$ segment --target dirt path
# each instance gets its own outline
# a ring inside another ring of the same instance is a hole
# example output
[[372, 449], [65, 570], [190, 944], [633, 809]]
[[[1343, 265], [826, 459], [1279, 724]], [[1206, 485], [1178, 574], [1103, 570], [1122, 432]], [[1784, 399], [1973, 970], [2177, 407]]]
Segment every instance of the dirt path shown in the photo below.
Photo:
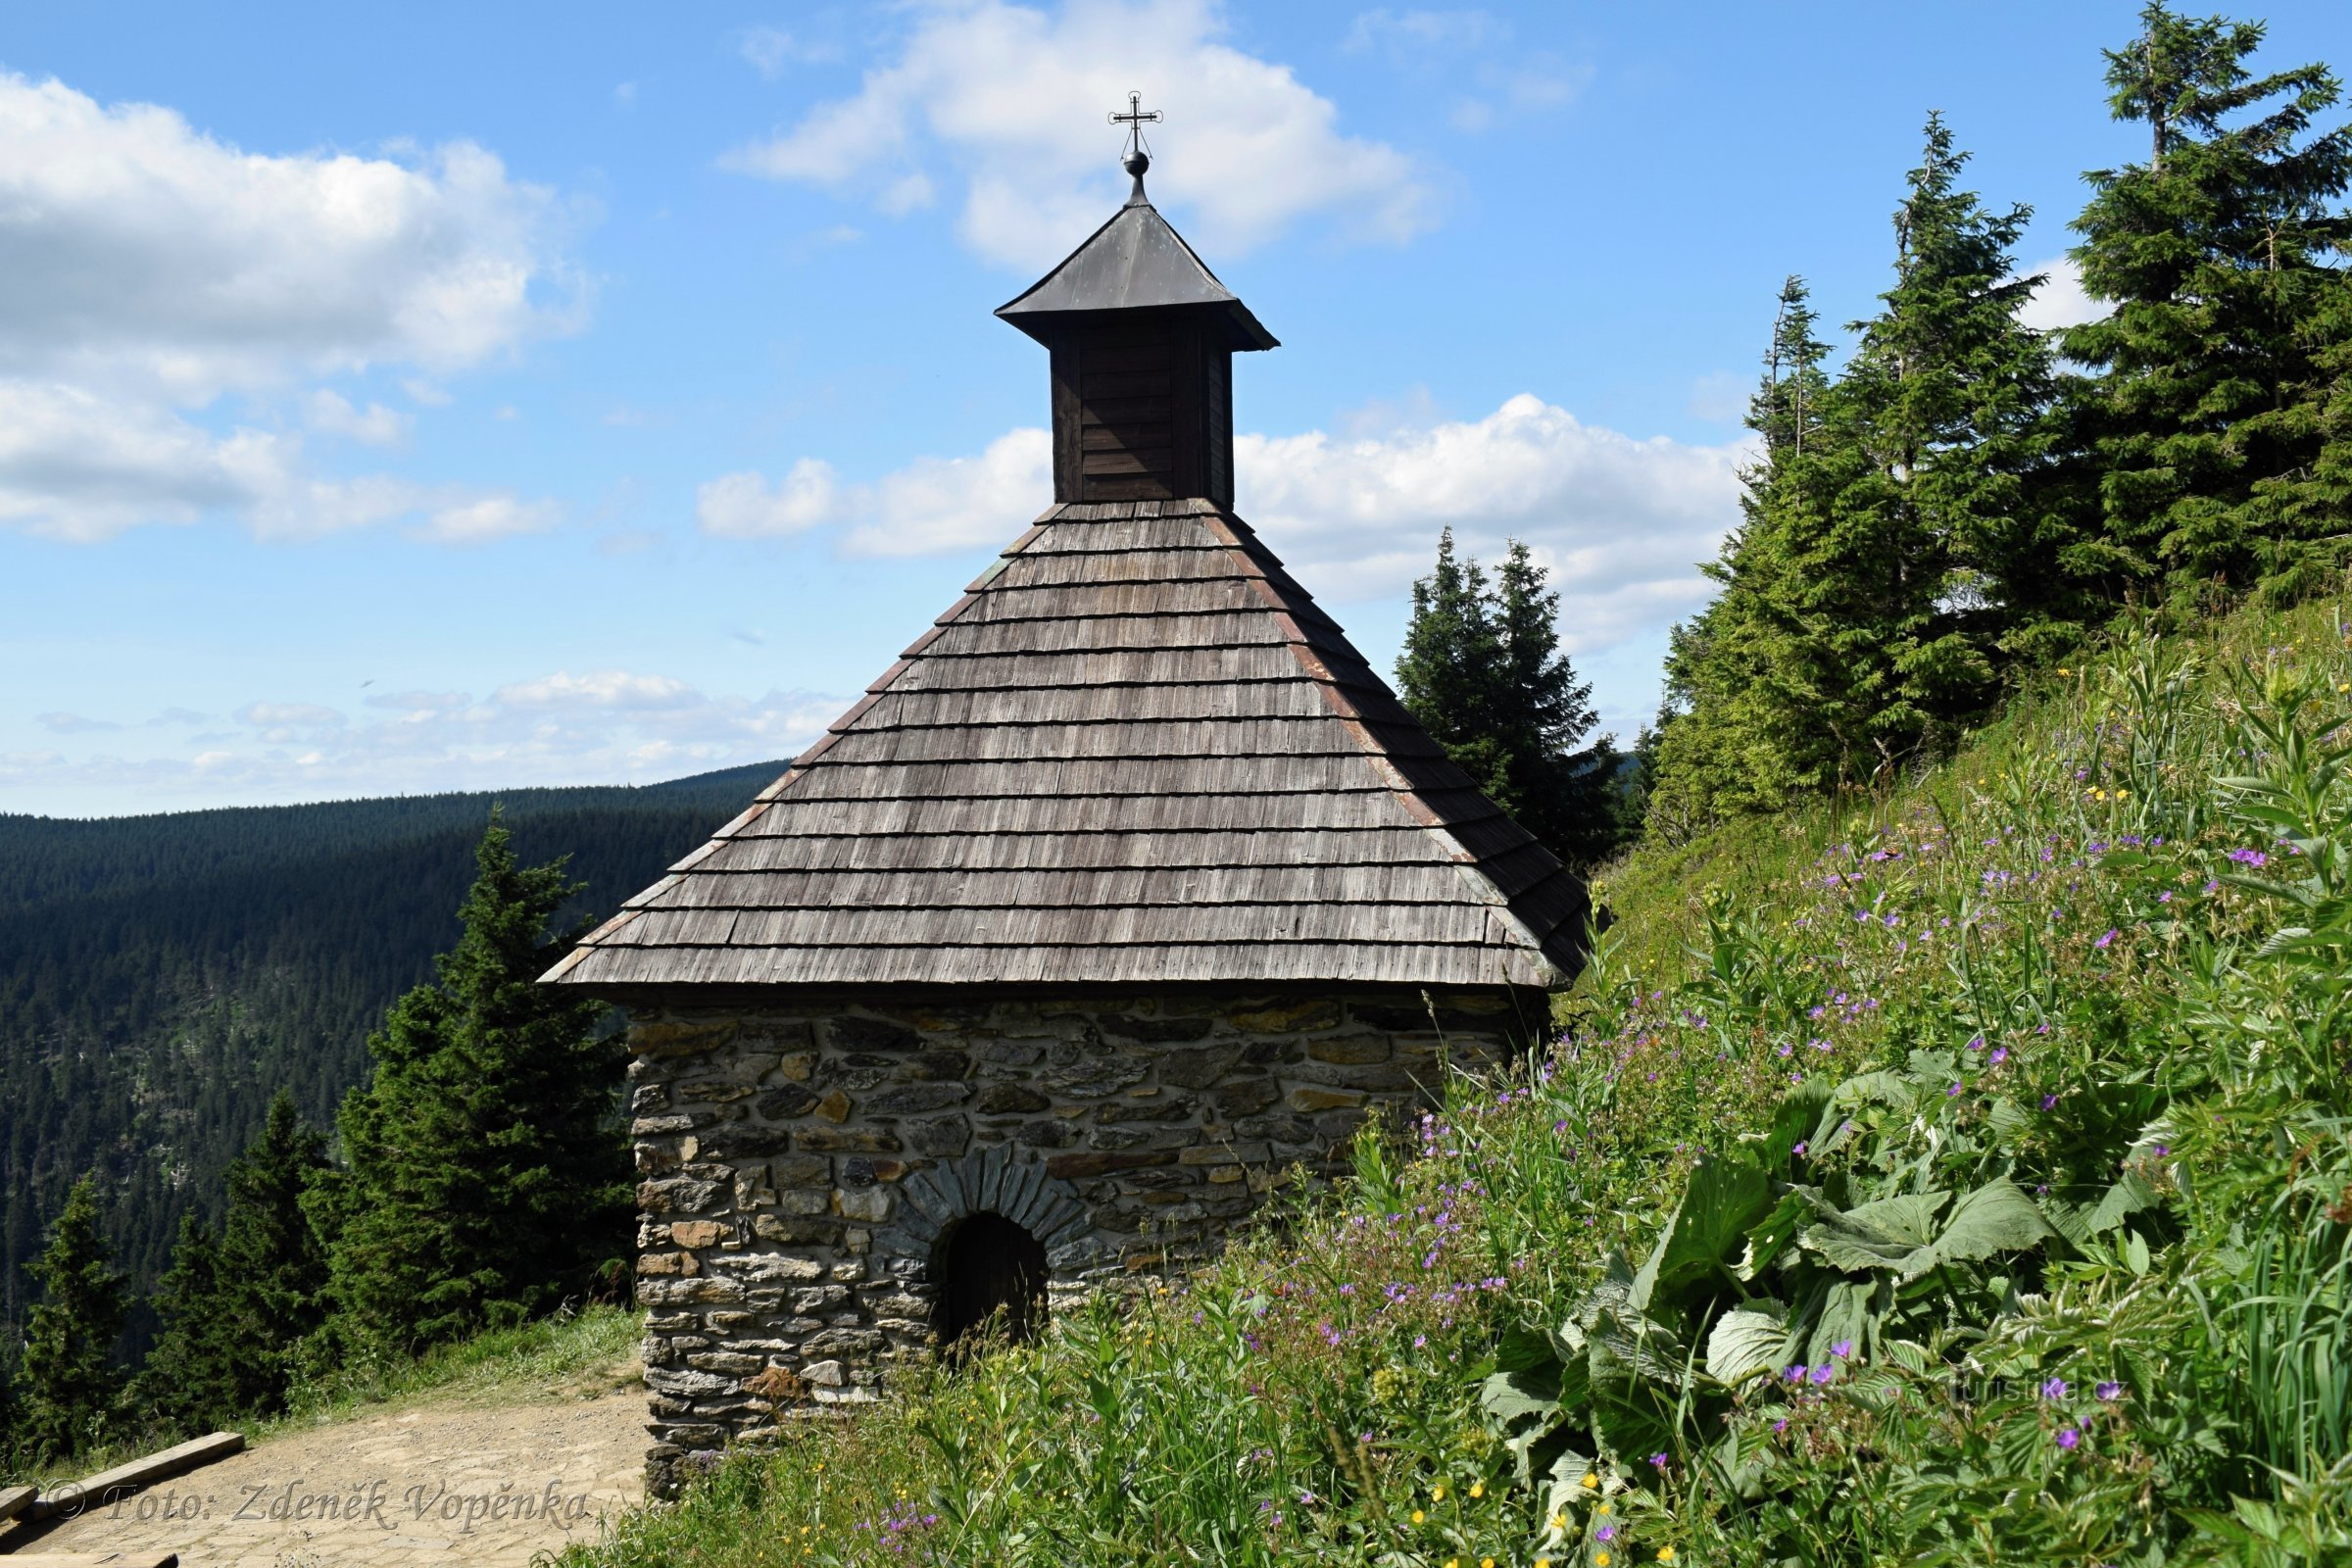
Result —
[[461, 1402], [419, 1401], [271, 1438], [253, 1448], [141, 1494], [32, 1530], [0, 1532], [0, 1566], [10, 1551], [89, 1552], [136, 1547], [178, 1551], [183, 1568], [366, 1568], [393, 1564], [457, 1564], [523, 1568], [535, 1553], [596, 1539], [598, 1515], [641, 1498], [646, 1408], [643, 1388], [629, 1385], [589, 1397], [475, 1396]]

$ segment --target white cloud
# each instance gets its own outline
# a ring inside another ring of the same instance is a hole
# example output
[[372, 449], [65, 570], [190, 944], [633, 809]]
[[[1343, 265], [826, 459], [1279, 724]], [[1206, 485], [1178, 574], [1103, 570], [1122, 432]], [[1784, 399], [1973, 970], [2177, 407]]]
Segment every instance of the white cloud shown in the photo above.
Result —
[[1511, 23], [1481, 10], [1375, 10], [1357, 15], [1342, 44], [1347, 53], [1382, 55], [1390, 66], [1424, 84], [1466, 78], [1471, 91], [1456, 98], [1446, 117], [1457, 129], [1472, 133], [1489, 130], [1506, 118], [1564, 108], [1593, 79], [1591, 66], [1568, 64], [1549, 52], [1517, 46]]
[[2026, 325], [2046, 331], [2102, 319], [2112, 309], [2111, 305], [2092, 299], [2083, 287], [2079, 269], [2071, 258], [2061, 256], [2021, 270], [2019, 276], [2045, 274], [2046, 279], [2019, 314], [2019, 320]]
[[[532, 338], [577, 326], [587, 290], [562, 250], [568, 218], [549, 191], [511, 179], [496, 156], [466, 142], [385, 158], [331, 152], [256, 155], [200, 133], [170, 109], [137, 103], [106, 106], [63, 84], [0, 73], [0, 520], [62, 539], [98, 540], [142, 522], [186, 522], [211, 513], [239, 515], [264, 536], [300, 536], [383, 520], [419, 508], [416, 488], [389, 478], [327, 479], [306, 472], [300, 440], [273, 426], [291, 422], [368, 444], [392, 444], [406, 434], [408, 416], [306, 383], [396, 366], [445, 375], [508, 355]], [[256, 428], [211, 429], [201, 413], [232, 392], [260, 411]], [[290, 393], [296, 414], [272, 419], [271, 401]], [[416, 380], [411, 395], [430, 403], [433, 383]]]
[[395, 446], [406, 440], [414, 423], [411, 416], [371, 401], [363, 412], [332, 389], [320, 388], [314, 391], [307, 402], [308, 421], [314, 429], [371, 446]]
[[494, 704], [511, 708], [674, 709], [703, 701], [697, 693], [675, 678], [609, 670], [576, 677], [564, 672], [500, 687], [491, 697]]
[[725, 537], [766, 537], [798, 533], [834, 519], [839, 502], [838, 488], [832, 467], [820, 460], [803, 458], [772, 490], [760, 472], [737, 471], [704, 483], [697, 491], [697, 522], [705, 532]]
[[1019, 428], [996, 439], [976, 458], [923, 459], [887, 476], [855, 508], [860, 519], [844, 541], [846, 553], [869, 556], [907, 556], [971, 547], [1009, 537], [1007, 523], [1015, 533], [1052, 500], [1051, 437], [1045, 429]]
[[1486, 560], [1499, 555], [1506, 537], [1525, 541], [1562, 593], [1562, 641], [1573, 652], [1591, 651], [1660, 629], [1703, 603], [1709, 590], [1695, 564], [1713, 556], [1724, 533], [1738, 519], [1738, 469], [1745, 445], [1692, 446], [1661, 438], [1638, 439], [1582, 422], [1563, 410], [1522, 393], [1480, 420], [1446, 422], [1383, 439], [1337, 440], [1320, 432], [1286, 437], [1241, 436], [1236, 441], [1239, 509], [1320, 596], [1346, 601], [1396, 595], [1429, 566], [1441, 527], [1453, 527], [1459, 547]]
[[[1348, 433], [1236, 437], [1238, 506], [1318, 595], [1346, 603], [1398, 596], [1429, 566], [1441, 528], [1451, 526], [1463, 550], [1492, 560], [1509, 537], [1526, 541], [1562, 593], [1564, 640], [1582, 653], [1659, 632], [1702, 604], [1711, 590], [1698, 569], [1739, 517], [1739, 467], [1748, 450], [1744, 440], [1710, 446], [1633, 437], [1581, 422], [1564, 410], [1523, 393], [1480, 419], [1447, 421], [1425, 417], [1426, 397], [1350, 417]], [[1010, 540], [1052, 495], [1050, 436], [1044, 429], [1022, 428], [1005, 433], [973, 458], [918, 460], [871, 484], [841, 487], [822, 516], [796, 522], [792, 532], [824, 523], [844, 525], [839, 548], [854, 556], [906, 556], [974, 548]], [[757, 475], [733, 475], [713, 485], [741, 481], [752, 512], [776, 500]], [[714, 527], [705, 508], [704, 530], [749, 535], [771, 530]]]
[[119, 731], [122, 726], [118, 723], [64, 711], [51, 711], [38, 714], [35, 721], [56, 734], [72, 734]]
[[1309, 215], [1331, 216], [1350, 238], [1399, 242], [1430, 226], [1433, 196], [1409, 158], [1389, 145], [1340, 133], [1337, 107], [1299, 81], [1290, 67], [1255, 58], [1220, 41], [1224, 24], [1210, 0], [1071, 0], [1054, 14], [998, 0], [918, 10], [894, 58], [868, 71], [857, 94], [816, 105], [796, 125], [728, 153], [725, 164], [747, 172], [822, 186], [867, 199], [886, 212], [904, 212], [934, 199], [942, 174], [962, 181], [962, 237], [982, 255], [1014, 267], [1039, 267], [1055, 260], [1113, 208], [1124, 183], [1114, 165], [1118, 138], [1102, 118], [1134, 88], [1168, 116], [1156, 138], [1165, 156], [1150, 176], [1155, 197], [1184, 210], [1195, 238], [1220, 254], [1237, 255]]
[[472, 366], [536, 334], [569, 326], [578, 299], [543, 300], [534, 291], [581, 287], [557, 253], [561, 216], [550, 191], [510, 179], [499, 158], [471, 143], [451, 143], [404, 162], [333, 152], [276, 156], [248, 153], [199, 133], [172, 110], [139, 103], [108, 107], [60, 83], [0, 74], [0, 248], [10, 285], [0, 292], [0, 373], [57, 375], [202, 403], [225, 389], [275, 386], [295, 377], [396, 362], [441, 371]]
[[416, 534], [439, 543], [458, 545], [479, 544], [516, 535], [549, 531], [559, 523], [562, 514], [560, 506], [552, 501], [525, 501], [505, 492], [451, 502], [436, 509]]
[[1400, 64], [1425, 59], [1430, 52], [1458, 53], [1506, 44], [1512, 33], [1508, 24], [1482, 10], [1408, 10], [1399, 12], [1381, 8], [1359, 14], [1352, 22], [1342, 47], [1352, 54], [1378, 50]]
[[462, 692], [409, 692], [369, 701], [378, 711], [355, 721], [330, 707], [300, 700], [255, 702], [237, 710], [233, 730], [191, 738], [149, 757], [55, 749], [0, 755], [0, 787], [18, 798], [47, 796], [85, 810], [93, 798], [137, 803], [246, 802], [621, 779], [648, 781], [745, 762], [789, 758], [805, 748], [846, 705], [841, 697], [778, 690], [756, 697], [713, 696], [666, 675], [607, 669], [579, 675], [563, 672], [508, 683], [480, 700]]
[[780, 77], [791, 64], [805, 62], [823, 62], [839, 58], [839, 48], [829, 43], [814, 42], [770, 25], [756, 25], [745, 29], [736, 38], [736, 48], [741, 57], [764, 77], [771, 80]]

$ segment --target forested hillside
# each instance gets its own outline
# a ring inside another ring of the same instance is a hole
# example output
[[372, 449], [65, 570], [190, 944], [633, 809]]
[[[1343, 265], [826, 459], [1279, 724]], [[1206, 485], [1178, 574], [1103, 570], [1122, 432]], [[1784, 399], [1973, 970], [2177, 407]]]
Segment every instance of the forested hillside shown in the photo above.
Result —
[[740, 808], [782, 768], [768, 762], [644, 787], [540, 789], [78, 820], [0, 815], [0, 1321], [24, 1320], [26, 1262], [75, 1176], [95, 1169], [112, 1196], [105, 1208], [112, 1247], [143, 1297], [164, 1268], [183, 1211], [218, 1216], [222, 1167], [256, 1134], [272, 1092], [288, 1087], [306, 1118], [322, 1127], [367, 1063], [365, 1040], [395, 997], [429, 974], [432, 954], [449, 946], [492, 803], [501, 804], [518, 855], [533, 864], [565, 854], [588, 888], [583, 912], [604, 912], [638, 890]]

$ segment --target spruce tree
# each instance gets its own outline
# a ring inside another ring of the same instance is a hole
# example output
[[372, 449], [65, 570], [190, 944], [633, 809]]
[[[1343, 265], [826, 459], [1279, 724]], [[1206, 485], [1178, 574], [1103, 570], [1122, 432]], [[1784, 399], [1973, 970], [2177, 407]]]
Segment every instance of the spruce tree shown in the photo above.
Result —
[[1396, 671], [1402, 703], [1488, 796], [1570, 865], [1587, 866], [1613, 850], [1623, 833], [1615, 753], [1606, 737], [1591, 747], [1577, 747], [1594, 724], [1588, 684], [1580, 682], [1558, 645], [1558, 596], [1523, 542], [1511, 541], [1492, 582], [1474, 559], [1457, 556], [1449, 528], [1442, 533], [1433, 573], [1413, 584], [1412, 614]]
[[1804, 586], [1790, 578], [1804, 542], [1828, 531], [1828, 504], [1853, 464], [1852, 444], [1823, 364], [1829, 348], [1814, 334], [1819, 320], [1803, 278], [1791, 274], [1782, 285], [1760, 384], [1751, 399], [1746, 423], [1761, 436], [1759, 457], [1742, 471], [1741, 521], [1703, 570], [1721, 586], [1708, 608], [1670, 634], [1666, 702], [1649, 733], [1644, 782], [1648, 826], [1675, 840], [1723, 814], [1776, 808], [1792, 795], [1836, 776], [1837, 736], [1808, 646], [1809, 629], [1799, 612]]
[[327, 1275], [324, 1250], [304, 1208], [306, 1197], [326, 1169], [323, 1136], [303, 1124], [289, 1093], [281, 1089], [269, 1105], [264, 1129], [227, 1169], [227, 1208], [219, 1234], [187, 1215], [156, 1303], [165, 1327], [138, 1382], [140, 1405], [186, 1429], [218, 1425], [242, 1416], [282, 1411], [299, 1353], [322, 1322]]
[[170, 1269], [162, 1276], [152, 1301], [163, 1326], [133, 1385], [133, 1401], [148, 1418], [183, 1431], [203, 1431], [228, 1423], [239, 1413], [237, 1364], [243, 1349], [222, 1300], [220, 1245], [214, 1230], [193, 1212], [183, 1215]]
[[2118, 577], [2159, 580], [2177, 598], [2214, 582], [2292, 596], [2324, 580], [2345, 531], [2340, 455], [2329, 461], [2330, 409], [2342, 386], [2346, 277], [2334, 259], [2352, 239], [2352, 222], [2334, 203], [2352, 180], [2352, 128], [2311, 134], [2315, 120], [2337, 104], [2338, 80], [2321, 64], [2256, 76], [2248, 67], [2265, 34], [2260, 24], [2181, 17], [2158, 2], [2140, 12], [2140, 37], [2106, 56], [2113, 116], [2148, 126], [2147, 161], [2088, 174], [2094, 194], [2073, 225], [2083, 241], [2073, 252], [2087, 293], [2114, 306], [2109, 316], [2066, 333], [2067, 354], [2100, 370], [2090, 427], [2101, 475], [2100, 500]]
[[548, 921], [580, 888], [566, 877], [564, 860], [521, 868], [496, 813], [476, 852], [477, 877], [459, 914], [464, 930], [456, 949], [436, 959], [437, 979], [404, 995], [369, 1040], [373, 1078], [348, 1096], [337, 1118], [347, 1167], [312, 1202], [333, 1238], [329, 1255], [335, 1332], [358, 1348], [403, 1352], [543, 1312], [585, 1286], [590, 1269], [623, 1247], [629, 1200], [624, 1146], [612, 1118], [624, 1052], [617, 1038], [599, 1034], [603, 1005], [535, 983], [580, 934], [548, 939]]
[[43, 1254], [29, 1268], [41, 1296], [29, 1312], [23, 1360], [21, 1428], [24, 1441], [36, 1456], [63, 1457], [105, 1437], [117, 1419], [125, 1379], [114, 1353], [124, 1323], [125, 1279], [114, 1269], [98, 1224], [98, 1207], [93, 1179], [86, 1175], [76, 1181], [50, 1231]]
[[1742, 519], [1707, 571], [1723, 588], [1716, 601], [1670, 638], [1667, 691], [1676, 721], [1658, 726], [1649, 811], [1664, 831], [1688, 832], [1723, 813], [1775, 808], [1798, 792], [1862, 785], [1941, 747], [1998, 696], [2009, 668], [2081, 635], [2081, 590], [2066, 575], [2074, 519], [2066, 511], [2065, 425], [2052, 414], [2055, 386], [2048, 346], [2016, 317], [2039, 279], [2012, 276], [2013, 252], [2030, 211], [1990, 212], [1958, 182], [1966, 160], [1938, 116], [1928, 119], [1924, 156], [1895, 214], [1895, 277], [1841, 374], [1831, 379], [1803, 280], [1784, 283], [1762, 381], [1747, 419], [1762, 438], [1760, 456], [1743, 473]]
[[268, 1414], [282, 1410], [298, 1348], [324, 1319], [327, 1267], [323, 1246], [305, 1209], [306, 1198], [327, 1169], [324, 1136], [302, 1122], [290, 1093], [281, 1088], [270, 1103], [263, 1130], [226, 1172], [228, 1200], [220, 1247], [222, 1307], [247, 1354], [240, 1358], [233, 1400], [239, 1410]]

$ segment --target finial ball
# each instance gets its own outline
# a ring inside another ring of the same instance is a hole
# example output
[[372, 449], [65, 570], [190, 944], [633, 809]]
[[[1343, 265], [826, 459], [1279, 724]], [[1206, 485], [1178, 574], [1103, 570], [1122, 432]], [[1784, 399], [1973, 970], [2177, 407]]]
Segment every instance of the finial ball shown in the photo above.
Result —
[[1130, 153], [1122, 160], [1122, 167], [1130, 175], [1140, 178], [1148, 170], [1151, 164], [1150, 155], [1138, 150]]

